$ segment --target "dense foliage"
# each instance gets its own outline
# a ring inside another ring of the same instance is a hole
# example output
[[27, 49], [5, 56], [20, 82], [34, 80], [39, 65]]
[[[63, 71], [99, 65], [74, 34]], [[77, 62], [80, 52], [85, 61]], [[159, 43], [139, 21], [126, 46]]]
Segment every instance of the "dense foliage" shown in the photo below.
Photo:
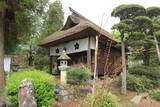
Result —
[[[38, 42], [51, 34], [61, 29], [63, 25], [64, 17], [64, 13], [62, 9], [62, 5], [60, 1], [58, 0], [56, 0], [56, 1], [50, 4], [49, 7], [48, 11], [45, 14], [43, 19], [43, 23], [41, 25], [40, 32], [38, 36], [36, 38], [36, 42], [33, 44], [37, 44], [37, 42]], [[34, 59], [34, 63], [36, 67], [36, 68], [40, 69], [44, 69], [44, 67], [48, 66], [49, 60], [49, 56], [48, 58], [49, 52], [49, 50], [44, 48], [37, 47], [36, 50], [35, 55], [33, 55]], [[56, 58], [54, 58], [53, 61], [56, 62]], [[55, 67], [55, 64], [54, 65]]]
[[44, 21], [42, 25], [43, 27], [41, 28], [41, 32], [39, 40], [40, 39], [41, 39], [59, 30], [63, 27], [64, 15], [64, 13], [62, 9], [62, 5], [60, 1], [58, 0], [56, 0], [56, 1], [50, 4], [49, 7], [48, 12], [47, 10], [46, 14], [44, 18]]
[[151, 67], [140, 65], [138, 66], [136, 66], [129, 68], [129, 72], [130, 74], [141, 75], [147, 76], [148, 78], [155, 79], [159, 79], [160, 77], [160, 67]]
[[160, 73], [160, 69], [159, 67], [155, 67], [139, 66], [136, 66], [129, 68], [129, 73], [131, 74], [128, 74], [127, 79], [127, 84], [128, 84], [127, 88], [130, 90], [140, 92], [147, 91], [148, 89], [152, 89], [160, 86], [160, 79], [159, 81]]
[[153, 81], [144, 76], [137, 76], [129, 74], [127, 76], [127, 89], [132, 90], [130, 91], [143, 92], [149, 90], [147, 89], [152, 89], [154, 87], [152, 81], [153, 83]]
[[18, 107], [18, 96], [19, 88], [21, 81], [27, 78], [30, 80], [31, 80], [34, 90], [34, 94], [37, 101], [37, 105], [40, 107], [50, 107], [53, 103], [55, 96], [54, 97], [54, 92], [55, 86], [54, 79], [51, 75], [44, 73], [46, 72], [36, 70], [34, 69], [22, 69], [24, 70], [19, 70], [17, 73], [12, 75], [6, 82], [6, 86], [5, 90], [6, 96], [9, 101], [11, 107]]
[[159, 101], [160, 101], [160, 90], [157, 90], [152, 93], [153, 98]]
[[93, 107], [120, 107], [122, 106], [118, 104], [118, 100], [117, 97], [112, 94], [105, 89], [103, 88], [97, 88], [93, 97], [93, 94], [88, 94], [84, 100], [81, 105], [81, 107], [91, 107], [92, 103], [93, 102], [94, 102], [93, 105]]
[[89, 78], [90, 74], [89, 70], [86, 66], [82, 65], [79, 65], [81, 66], [76, 66], [70, 67], [67, 71], [67, 83], [72, 84], [78, 84], [89, 81], [90, 76]]
[[40, 46], [36, 51], [37, 54], [34, 55], [34, 67], [35, 65], [36, 69], [40, 69], [40, 70], [44, 69], [44, 67], [48, 66], [50, 61], [49, 60], [49, 55], [48, 57], [49, 53], [48, 50], [44, 48], [40, 48]]
[[[137, 60], [138, 59], [142, 59], [144, 63], [145, 66], [151, 65], [151, 57], [157, 50], [157, 55], [159, 55], [158, 59], [160, 60], [160, 51], [158, 45], [159, 41], [157, 40], [158, 36], [155, 35], [157, 31], [159, 31], [160, 29], [159, 24], [156, 20], [156, 24], [154, 19], [158, 18], [159, 20], [158, 16], [160, 15], [160, 7], [154, 7], [144, 8], [143, 6], [134, 4], [129, 4], [127, 5], [120, 5], [118, 6], [113, 10], [111, 15], [115, 17], [119, 17], [120, 18], [120, 22], [112, 27], [113, 29], [117, 29], [121, 34], [120, 36], [123, 36], [124, 33], [127, 33], [128, 37], [126, 38], [125, 39], [125, 45], [130, 47], [130, 50]], [[131, 23], [125, 23], [129, 21]]]
[[29, 38], [34, 36], [38, 33], [38, 29], [37, 24], [39, 23], [40, 19], [40, 18], [43, 14], [47, 6], [49, 1], [47, 0], [26, 0], [28, 1], [22, 0], [13, 0], [15, 1], [9, 0], [5, 0], [5, 2], [4, 2], [6, 6], [4, 7], [6, 7], [4, 11], [6, 15], [5, 16], [4, 21], [5, 27], [4, 31], [5, 35], [5, 52], [8, 54], [15, 51], [18, 44], [19, 44], [22, 40], [25, 44]]
[[[127, 60], [131, 57], [132, 61], [134, 59], [143, 60], [143, 64], [146, 66], [148, 66], [153, 65], [151, 61], [156, 62], [151, 59], [153, 55], [157, 54], [157, 58], [159, 62], [156, 65], [160, 64], [160, 55], [159, 40], [157, 34], [156, 36], [156, 32], [160, 30], [160, 24], [157, 22], [160, 22], [158, 17], [160, 14], [160, 7], [151, 7], [147, 8], [147, 9], [140, 5], [136, 4], [123, 4], [118, 6], [112, 11], [111, 15], [120, 19], [120, 22], [114, 25], [113, 25], [112, 29], [114, 29], [121, 33], [120, 34], [119, 36], [121, 40], [122, 63], [123, 66], [122, 71], [123, 69], [122, 78], [122, 90], [126, 89], [126, 68], [124, 67], [126, 66], [125, 62], [128, 62], [124, 60], [126, 60], [125, 54], [126, 56], [125, 49], [125, 48], [129, 49], [130, 53], [131, 56], [127, 58]], [[129, 82], [129, 86], [127, 86], [128, 87], [132, 90], [135, 89], [133, 90], [139, 91], [146, 90], [147, 88], [142, 80], [138, 77], [130, 76], [129, 74], [127, 82]], [[150, 82], [150, 77], [149, 79], [148, 77], [144, 79], [150, 83], [150, 85], [154, 85]], [[154, 81], [154, 83], [160, 83], [156, 81], [160, 81], [157, 79], [152, 81]], [[153, 75], [149, 74], [151, 76], [156, 76], [156, 73], [154, 71]], [[153, 20], [156, 18], [158, 18], [158, 20]], [[148, 73], [147, 69], [143, 71], [145, 71]], [[127, 34], [127, 37], [125, 37], [125, 34]], [[138, 82], [134, 82], [134, 78], [136, 81]], [[139, 87], [139, 89], [136, 89], [136, 87]], [[134, 86], [132, 88], [132, 85], [136, 85]], [[123, 91], [121, 92], [125, 92], [127, 91]], [[153, 70], [152, 68], [151, 72]]]

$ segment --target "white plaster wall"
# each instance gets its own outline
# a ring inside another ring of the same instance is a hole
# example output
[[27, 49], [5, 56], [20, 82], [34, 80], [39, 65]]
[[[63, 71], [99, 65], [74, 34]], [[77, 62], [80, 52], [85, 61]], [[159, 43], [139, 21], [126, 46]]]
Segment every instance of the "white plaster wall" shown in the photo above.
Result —
[[[66, 50], [66, 52], [67, 54], [80, 52], [88, 50], [88, 38], [84, 38], [82, 39], [75, 40], [61, 44], [54, 47], [51, 47], [50, 50], [50, 55], [53, 56], [57, 56], [61, 54], [65, 46]], [[91, 37], [90, 41], [90, 45], [91, 49], [95, 49], [95, 41], [94, 37]], [[74, 46], [77, 42], [79, 45], [79, 49], [75, 50], [75, 46]], [[56, 49], [58, 48], [59, 49], [59, 53], [56, 53]]]
[[4, 60], [4, 70], [6, 71], [10, 71], [11, 63], [11, 57], [5, 57]]

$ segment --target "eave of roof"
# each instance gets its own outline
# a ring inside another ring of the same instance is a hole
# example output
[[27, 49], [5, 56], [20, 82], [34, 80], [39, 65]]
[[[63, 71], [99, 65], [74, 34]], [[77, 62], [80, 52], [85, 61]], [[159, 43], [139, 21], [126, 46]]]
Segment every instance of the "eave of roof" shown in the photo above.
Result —
[[[37, 45], [44, 46], [45, 46], [45, 45], [56, 41], [60, 39], [62, 39], [74, 34], [82, 31], [88, 28], [90, 28], [96, 31], [96, 33], [97, 31], [99, 36], [101, 35], [106, 37], [114, 41], [115, 42], [120, 42], [111, 36], [110, 35], [109, 33], [100, 27], [89, 20], [83, 16], [79, 14], [79, 13], [74, 10], [70, 8], [70, 9], [72, 13], [73, 14], [68, 17], [69, 18], [76, 24], [76, 25], [72, 27], [67, 29], [63, 29], [52, 34], [45, 38], [44, 40], [40, 41], [41, 42]], [[65, 24], [64, 28], [66, 26]]]

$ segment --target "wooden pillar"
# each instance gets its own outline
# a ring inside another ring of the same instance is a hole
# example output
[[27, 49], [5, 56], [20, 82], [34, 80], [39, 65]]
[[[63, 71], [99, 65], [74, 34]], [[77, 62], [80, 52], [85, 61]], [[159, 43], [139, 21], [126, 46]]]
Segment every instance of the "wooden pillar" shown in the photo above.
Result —
[[94, 68], [94, 79], [96, 78], [96, 74], [97, 76], [98, 74], [97, 70], [98, 71], [97, 69], [97, 65], [98, 53], [98, 35], [96, 35], [96, 40], [95, 53], [95, 58], [94, 65], [95, 63]]
[[50, 56], [50, 64], [49, 69], [49, 73], [52, 74], [53, 66], [53, 56]]
[[88, 44], [87, 57], [87, 64], [91, 72], [91, 55], [90, 42], [91, 38], [90, 40], [90, 36], [88, 36]]
[[59, 67], [58, 69], [59, 65], [59, 62], [57, 57], [56, 64], [56, 74], [60, 74]]

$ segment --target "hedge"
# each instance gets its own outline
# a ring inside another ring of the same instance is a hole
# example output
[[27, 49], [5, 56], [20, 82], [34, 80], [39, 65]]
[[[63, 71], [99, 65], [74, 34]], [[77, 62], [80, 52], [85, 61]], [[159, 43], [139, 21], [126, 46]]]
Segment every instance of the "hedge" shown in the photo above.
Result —
[[37, 70], [33, 69], [22, 69], [24, 70], [19, 70], [17, 73], [12, 75], [6, 82], [5, 93], [8, 100], [10, 104], [8, 104], [12, 107], [18, 107], [18, 96], [19, 88], [21, 81], [27, 78], [30, 80], [31, 80], [34, 90], [34, 94], [37, 101], [37, 103], [38, 107], [50, 107], [52, 104], [55, 98], [54, 92], [55, 88], [55, 84], [54, 77], [42, 71]]

